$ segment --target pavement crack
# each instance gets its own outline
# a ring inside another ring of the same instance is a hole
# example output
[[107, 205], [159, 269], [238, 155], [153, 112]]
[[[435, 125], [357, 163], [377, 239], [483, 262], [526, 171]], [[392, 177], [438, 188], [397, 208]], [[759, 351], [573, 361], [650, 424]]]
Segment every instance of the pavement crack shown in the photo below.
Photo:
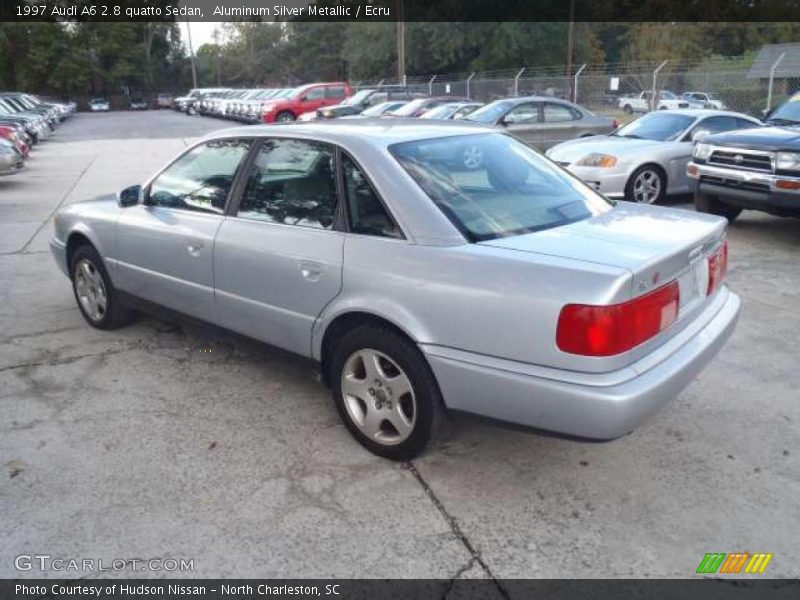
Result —
[[444, 505], [424, 478], [411, 461], [407, 461], [404, 465], [406, 469], [410, 472], [422, 487], [424, 491], [445, 520], [450, 528], [454, 536], [458, 539], [468, 552], [471, 558], [468, 564], [460, 569], [451, 581], [445, 596], [446, 597], [457, 578], [476, 563], [481, 567], [486, 574], [493, 582], [501, 595], [505, 598], [510, 598], [509, 594], [503, 587], [494, 575], [489, 567], [483, 559], [480, 554], [461, 529], [456, 519], [447, 510]]
[[44, 221], [39, 225], [34, 233], [17, 253], [26, 253], [26, 250], [44, 228], [54, 216], [61, 207], [71, 192], [72, 192], [88, 170], [92, 166], [98, 155], [95, 153], [70, 187], [65, 192], [57, 204]]

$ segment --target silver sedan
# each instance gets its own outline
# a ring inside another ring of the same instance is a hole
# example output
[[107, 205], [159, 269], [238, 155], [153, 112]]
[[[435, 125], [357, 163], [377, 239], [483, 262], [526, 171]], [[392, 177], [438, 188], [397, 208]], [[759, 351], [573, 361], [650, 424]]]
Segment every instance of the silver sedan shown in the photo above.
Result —
[[547, 96], [531, 96], [518, 98], [508, 98], [495, 101], [480, 108], [465, 117], [469, 121], [497, 127], [510, 132], [530, 145], [540, 150], [544, 150], [563, 141], [583, 137], [608, 134], [617, 128], [617, 121], [609, 117], [598, 115], [572, 102]]
[[575, 140], [557, 145], [546, 152], [547, 156], [566, 168], [601, 193], [611, 198], [650, 204], [661, 202], [667, 195], [691, 192], [691, 182], [685, 171], [690, 160], [694, 140], [707, 134], [761, 126], [759, 121], [744, 114], [704, 109], [656, 110], [622, 127], [610, 135]]
[[[725, 219], [658, 207], [613, 204], [514, 137], [457, 122], [367, 119], [231, 129], [197, 142], [142, 185], [131, 186], [115, 196], [70, 205], [58, 211], [51, 248], [58, 265], [71, 280], [78, 307], [89, 325], [108, 330], [131, 322], [134, 307], [161, 305], [316, 360], [346, 427], [363, 446], [384, 457], [401, 460], [416, 456], [432, 441], [449, 408], [590, 439], [611, 439], [628, 433], [688, 385], [734, 331], [740, 299], [724, 285], [727, 257]], [[457, 159], [464, 145], [476, 146], [485, 158], [479, 168], [465, 170]]]

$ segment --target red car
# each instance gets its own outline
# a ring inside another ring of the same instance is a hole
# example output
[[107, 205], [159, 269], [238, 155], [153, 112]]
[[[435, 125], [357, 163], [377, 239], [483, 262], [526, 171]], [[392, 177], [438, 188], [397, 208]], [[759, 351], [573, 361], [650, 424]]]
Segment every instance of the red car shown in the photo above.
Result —
[[263, 123], [284, 122], [295, 121], [299, 115], [330, 105], [336, 105], [354, 93], [353, 89], [345, 82], [332, 82], [308, 84], [298, 87], [285, 97], [277, 98], [264, 102], [261, 107]]
[[0, 125], [0, 138], [3, 138], [13, 143], [17, 149], [24, 158], [28, 157], [30, 150], [29, 146], [19, 138], [11, 127], [3, 125]]

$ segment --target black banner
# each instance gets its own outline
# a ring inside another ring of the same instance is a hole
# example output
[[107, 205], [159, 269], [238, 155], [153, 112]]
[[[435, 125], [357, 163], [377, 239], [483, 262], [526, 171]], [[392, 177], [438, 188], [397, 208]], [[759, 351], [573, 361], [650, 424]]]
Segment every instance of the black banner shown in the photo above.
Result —
[[459, 580], [188, 580], [81, 579], [65, 580], [0, 580], [0, 596], [3, 600], [44, 599], [74, 600], [92, 598], [108, 600], [183, 600], [187, 598], [213, 600], [245, 600], [270, 598], [304, 600], [327, 598], [334, 600], [447, 599], [481, 600], [498, 599], [593, 600], [624, 600], [630, 598], [646, 600], [796, 600], [800, 595], [800, 580], [775, 580], [744, 577], [731, 577], [722, 579], [652, 580]]
[[170, 21], [178, 20], [199, 21], [285, 21], [292, 20], [373, 22], [377, 21], [456, 22], [576, 21], [583, 22], [697, 22], [772, 22], [800, 20], [800, 0], [615, 0], [610, 3], [594, 0], [418, 0], [3, 0], [0, 4], [0, 21], [41, 22], [60, 20], [99, 21]]

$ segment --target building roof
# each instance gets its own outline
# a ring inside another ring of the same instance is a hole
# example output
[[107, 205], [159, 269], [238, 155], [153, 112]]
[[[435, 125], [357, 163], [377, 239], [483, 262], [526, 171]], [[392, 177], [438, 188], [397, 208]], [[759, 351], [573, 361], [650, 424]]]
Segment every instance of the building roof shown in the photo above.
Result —
[[762, 46], [747, 75], [747, 79], [752, 79], [769, 78], [772, 65], [777, 61], [781, 54], [785, 54], [775, 71], [774, 78], [781, 78], [800, 77], [800, 43], [787, 43], [785, 44], [770, 44]]

